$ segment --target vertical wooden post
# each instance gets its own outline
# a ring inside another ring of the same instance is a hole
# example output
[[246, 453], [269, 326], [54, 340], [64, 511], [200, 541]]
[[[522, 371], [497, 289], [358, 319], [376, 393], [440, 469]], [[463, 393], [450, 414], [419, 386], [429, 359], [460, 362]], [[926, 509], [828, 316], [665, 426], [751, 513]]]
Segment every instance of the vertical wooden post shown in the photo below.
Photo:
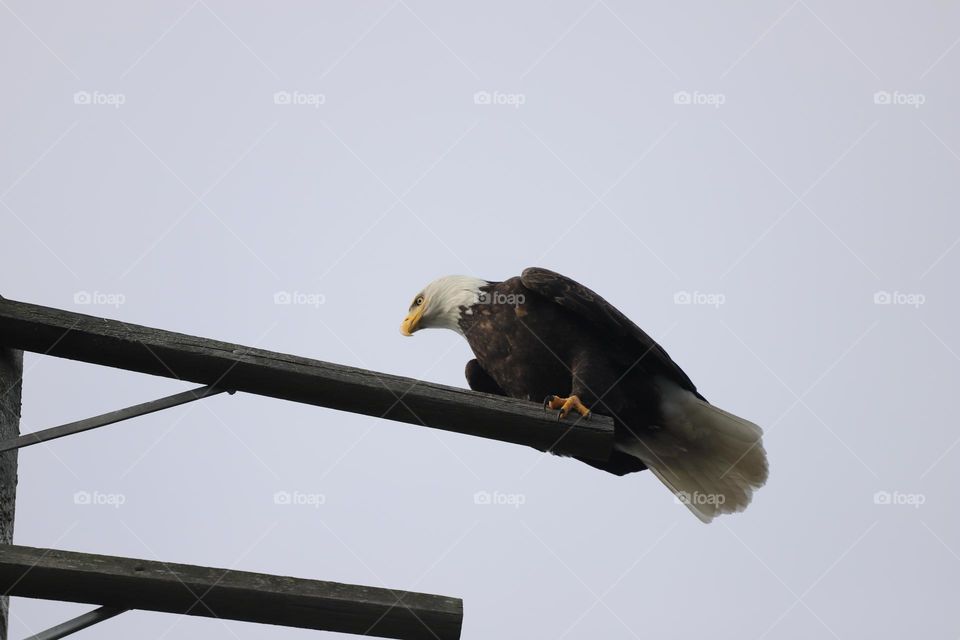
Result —
[[[19, 436], [23, 363], [23, 351], [0, 347], [0, 440]], [[0, 453], [0, 544], [12, 544], [13, 536], [17, 477], [17, 450]], [[0, 596], [0, 640], [7, 640], [9, 602], [9, 597]]]

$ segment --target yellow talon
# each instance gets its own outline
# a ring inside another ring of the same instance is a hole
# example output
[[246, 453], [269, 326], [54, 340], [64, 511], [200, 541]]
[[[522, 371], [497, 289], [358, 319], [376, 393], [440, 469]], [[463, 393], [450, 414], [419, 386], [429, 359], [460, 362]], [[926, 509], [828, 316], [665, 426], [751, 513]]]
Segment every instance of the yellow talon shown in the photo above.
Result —
[[578, 396], [574, 395], [566, 398], [554, 395], [548, 396], [544, 403], [545, 409], [559, 409], [558, 420], [565, 418], [572, 410], [576, 410], [582, 417], [589, 418], [591, 412], [580, 400]]

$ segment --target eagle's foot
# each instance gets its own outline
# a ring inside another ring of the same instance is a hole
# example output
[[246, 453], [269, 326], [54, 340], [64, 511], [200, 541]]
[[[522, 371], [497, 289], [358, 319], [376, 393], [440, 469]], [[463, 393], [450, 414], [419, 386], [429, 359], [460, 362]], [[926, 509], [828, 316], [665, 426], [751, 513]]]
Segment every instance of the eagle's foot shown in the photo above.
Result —
[[554, 410], [559, 409], [557, 416], [557, 420], [559, 421], [567, 416], [573, 409], [582, 416], [589, 419], [591, 415], [591, 411], [584, 405], [576, 395], [571, 396], [566, 398], [554, 395], [550, 395], [545, 398], [544, 403], [544, 410]]

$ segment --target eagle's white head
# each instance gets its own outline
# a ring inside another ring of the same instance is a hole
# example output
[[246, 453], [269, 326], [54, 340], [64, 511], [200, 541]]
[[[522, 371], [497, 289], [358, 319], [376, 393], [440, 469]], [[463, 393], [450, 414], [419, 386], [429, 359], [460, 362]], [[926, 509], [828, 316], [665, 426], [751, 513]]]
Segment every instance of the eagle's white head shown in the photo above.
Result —
[[468, 276], [452, 275], [439, 278], [426, 286], [421, 292], [416, 295], [400, 328], [401, 333], [406, 336], [412, 336], [415, 331], [422, 328], [446, 328], [463, 334], [459, 321], [462, 307], [470, 307], [478, 301], [481, 293], [481, 287], [488, 285], [488, 281]]

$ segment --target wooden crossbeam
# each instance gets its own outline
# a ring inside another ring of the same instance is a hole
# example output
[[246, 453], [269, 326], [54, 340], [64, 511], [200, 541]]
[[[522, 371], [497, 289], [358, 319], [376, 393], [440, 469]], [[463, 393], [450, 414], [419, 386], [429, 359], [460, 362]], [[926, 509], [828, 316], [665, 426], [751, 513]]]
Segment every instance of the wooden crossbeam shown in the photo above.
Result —
[[559, 424], [552, 415], [545, 415], [539, 404], [290, 355], [0, 298], [0, 345], [4, 346], [224, 388], [379, 417], [392, 420], [530, 446], [543, 451], [604, 461], [611, 455], [614, 434], [613, 420], [595, 413], [591, 420], [568, 418]]
[[15, 596], [96, 604], [118, 609], [137, 609], [409, 640], [450, 640], [459, 638], [462, 625], [462, 600], [458, 598], [233, 570], [11, 545], [0, 545], [0, 593]]

